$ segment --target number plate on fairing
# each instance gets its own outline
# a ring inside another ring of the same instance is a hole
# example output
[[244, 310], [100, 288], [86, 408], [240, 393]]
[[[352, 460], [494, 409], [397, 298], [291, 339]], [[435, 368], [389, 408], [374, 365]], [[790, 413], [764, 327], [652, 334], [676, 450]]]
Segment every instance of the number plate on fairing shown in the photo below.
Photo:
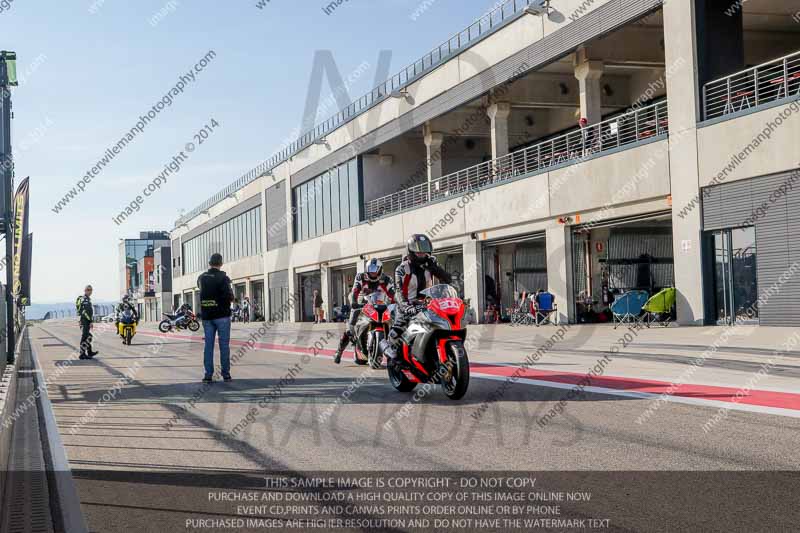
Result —
[[440, 309], [444, 311], [456, 311], [460, 308], [461, 304], [461, 300], [454, 298], [448, 298], [437, 300], [437, 303]]

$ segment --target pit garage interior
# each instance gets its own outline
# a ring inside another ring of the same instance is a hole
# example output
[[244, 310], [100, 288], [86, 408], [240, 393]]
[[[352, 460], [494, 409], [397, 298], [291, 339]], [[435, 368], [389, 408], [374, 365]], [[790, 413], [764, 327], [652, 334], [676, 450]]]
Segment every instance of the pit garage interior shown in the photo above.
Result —
[[578, 323], [612, 322], [610, 307], [619, 296], [631, 290], [644, 290], [651, 296], [666, 288], [674, 287], [674, 258], [671, 216], [670, 211], [636, 217], [608, 221], [602, 223], [576, 226], [573, 231], [573, 257], [574, 321]]
[[522, 293], [535, 293], [538, 289], [546, 290], [548, 286], [547, 273], [547, 259], [544, 233], [535, 234], [484, 242], [482, 248], [484, 298], [486, 307], [493, 306], [500, 314], [500, 320], [507, 320], [511, 310], [521, 298]]

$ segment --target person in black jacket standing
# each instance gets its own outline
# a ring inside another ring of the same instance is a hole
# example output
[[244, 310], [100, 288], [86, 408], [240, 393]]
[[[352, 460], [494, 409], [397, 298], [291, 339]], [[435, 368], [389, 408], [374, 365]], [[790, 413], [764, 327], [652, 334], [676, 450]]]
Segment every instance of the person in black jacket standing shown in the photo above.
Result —
[[93, 306], [91, 302], [91, 297], [93, 290], [92, 285], [86, 285], [83, 297], [79, 296], [76, 301], [76, 308], [79, 319], [79, 324], [81, 328], [80, 352], [79, 359], [83, 360], [90, 359], [99, 353], [92, 350], [92, 336], [91, 331], [93, 323]]
[[219, 335], [219, 342], [221, 373], [224, 381], [230, 381], [230, 354], [231, 304], [234, 299], [231, 281], [225, 273], [219, 269], [223, 266], [223, 257], [218, 253], [214, 253], [210, 258], [208, 271], [200, 275], [198, 279], [198, 286], [200, 290], [201, 309], [204, 331], [204, 366], [205, 374], [202, 382], [209, 383], [213, 382], [214, 366], [214, 357], [213, 357], [215, 337]]

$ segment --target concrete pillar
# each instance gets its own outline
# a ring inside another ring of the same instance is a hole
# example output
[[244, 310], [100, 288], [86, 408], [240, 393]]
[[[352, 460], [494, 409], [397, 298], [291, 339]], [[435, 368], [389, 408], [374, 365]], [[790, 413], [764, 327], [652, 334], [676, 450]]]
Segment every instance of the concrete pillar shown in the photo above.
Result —
[[424, 128], [424, 141], [427, 149], [428, 175], [428, 182], [432, 181], [442, 177], [442, 161], [443, 157], [442, 150], [442, 144], [445, 136], [441, 133], [432, 131], [429, 124], [426, 124]]
[[483, 271], [481, 248], [481, 243], [476, 240], [469, 240], [463, 244], [464, 284], [464, 288], [465, 298], [470, 300], [470, 307], [474, 310], [477, 322], [482, 322], [484, 306]]
[[673, 211], [672, 219], [678, 322], [683, 325], [702, 325], [704, 320], [703, 276], [701, 246], [701, 211], [699, 206], [679, 216], [682, 211], [699, 193], [699, 174], [696, 125], [700, 117], [699, 86], [697, 79], [697, 56], [695, 50], [695, 19], [694, 2], [666, 2], [663, 7], [665, 46], [666, 50], [668, 109], [670, 123], [669, 154]]
[[570, 226], [557, 225], [546, 230], [546, 242], [548, 291], [554, 295], [558, 310], [558, 319], [560, 323], [574, 322], [574, 314], [571, 303], [573, 294], [572, 287], [572, 259], [571, 246], [572, 238]]
[[586, 118], [590, 125], [598, 123], [602, 120], [602, 92], [600, 82], [604, 70], [604, 66], [602, 61], [591, 60], [586, 57], [586, 51], [582, 49], [576, 55], [575, 76], [579, 82], [580, 97], [581, 117]]
[[332, 313], [331, 296], [331, 269], [323, 265], [320, 269], [320, 293], [323, 298], [323, 307], [325, 314], [325, 320], [330, 322]]
[[511, 104], [507, 102], [501, 102], [490, 105], [487, 110], [487, 115], [489, 116], [491, 124], [491, 134], [492, 158], [496, 159], [509, 153], [509, 130], [508, 121], [511, 111]]
[[253, 298], [252, 293], [252, 287], [253, 279], [247, 278], [245, 282], [245, 297], [249, 298], [250, 304], [248, 314], [248, 321], [253, 321], [253, 311], [252, 306], [253, 308], [252, 302]]
[[294, 271], [294, 269], [289, 267], [288, 284], [289, 297], [295, 301], [292, 311], [287, 312], [286, 316], [287, 318], [286, 322], [295, 323], [300, 322], [300, 310], [302, 306], [300, 300], [300, 288], [298, 282], [297, 275]]

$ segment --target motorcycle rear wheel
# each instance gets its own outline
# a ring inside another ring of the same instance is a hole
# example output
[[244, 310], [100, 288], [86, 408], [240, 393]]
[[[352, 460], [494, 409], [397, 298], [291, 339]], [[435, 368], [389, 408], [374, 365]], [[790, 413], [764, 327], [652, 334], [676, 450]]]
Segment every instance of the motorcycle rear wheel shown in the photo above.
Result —
[[162, 320], [159, 324], [158, 328], [160, 332], [165, 333], [166, 333], [170, 332], [172, 328], [170, 322], [167, 320]]
[[394, 365], [390, 363], [387, 367], [390, 382], [394, 388], [400, 392], [410, 392], [415, 388], [417, 384], [408, 379], [403, 372]]
[[460, 400], [466, 393], [469, 383], [470, 374], [468, 357], [462, 342], [458, 341], [452, 341], [447, 344], [446, 348], [448, 352], [448, 363], [453, 365], [452, 375], [449, 381], [442, 380], [442, 388], [449, 399], [454, 400]]
[[190, 331], [195, 332], [199, 330], [200, 326], [199, 322], [197, 320], [193, 320], [189, 322], [188, 327]]

